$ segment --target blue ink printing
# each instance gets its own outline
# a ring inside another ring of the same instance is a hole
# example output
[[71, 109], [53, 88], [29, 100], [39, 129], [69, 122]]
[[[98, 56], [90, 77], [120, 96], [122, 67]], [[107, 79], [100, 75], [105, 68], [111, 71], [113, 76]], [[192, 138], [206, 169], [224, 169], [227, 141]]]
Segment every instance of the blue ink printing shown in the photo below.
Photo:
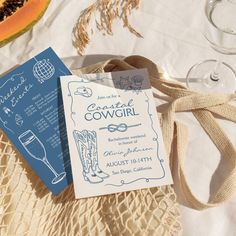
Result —
[[141, 123], [132, 125], [128, 125], [124, 123], [122, 123], [118, 125], [112, 124], [110, 124], [106, 127], [102, 127], [98, 129], [101, 130], [108, 130], [109, 132], [113, 132], [117, 131], [121, 132], [125, 132], [129, 129], [128, 128], [136, 127], [141, 125]]
[[67, 137], [65, 125], [64, 114], [59, 78], [62, 74], [70, 75], [71, 73], [57, 56], [50, 47], [44, 51], [17, 68], [9, 73], [0, 78], [0, 121], [2, 129], [24, 158], [53, 194], [58, 194], [68, 186], [72, 182], [72, 178]]
[[133, 99], [130, 99], [127, 104], [119, 102], [112, 104], [108, 106], [99, 106], [95, 103], [90, 104], [87, 108], [88, 113], [85, 113], [84, 118], [88, 121], [104, 119], [112, 118], [116, 117], [120, 118], [122, 117], [135, 116], [139, 115], [135, 110], [134, 108]]
[[85, 181], [87, 181], [92, 184], [97, 184], [103, 182], [104, 179], [109, 177], [109, 175], [100, 169], [98, 162], [97, 141], [97, 135], [95, 131], [84, 130], [82, 131], [74, 130], [73, 133], [74, 139], [76, 143], [77, 148], [79, 155], [83, 170], [82, 173]]

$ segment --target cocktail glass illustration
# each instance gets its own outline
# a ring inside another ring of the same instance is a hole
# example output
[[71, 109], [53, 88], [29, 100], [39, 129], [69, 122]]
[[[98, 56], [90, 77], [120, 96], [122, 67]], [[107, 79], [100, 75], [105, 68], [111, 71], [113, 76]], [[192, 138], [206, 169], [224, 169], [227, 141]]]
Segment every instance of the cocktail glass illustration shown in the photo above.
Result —
[[43, 144], [39, 139], [31, 130], [27, 130], [27, 131], [21, 134], [18, 138], [22, 145], [30, 156], [35, 159], [43, 162], [51, 171], [55, 176], [55, 177], [51, 182], [52, 184], [56, 184], [65, 178], [66, 174], [65, 172], [57, 173], [57, 172], [52, 166], [47, 159], [46, 152], [45, 148]]

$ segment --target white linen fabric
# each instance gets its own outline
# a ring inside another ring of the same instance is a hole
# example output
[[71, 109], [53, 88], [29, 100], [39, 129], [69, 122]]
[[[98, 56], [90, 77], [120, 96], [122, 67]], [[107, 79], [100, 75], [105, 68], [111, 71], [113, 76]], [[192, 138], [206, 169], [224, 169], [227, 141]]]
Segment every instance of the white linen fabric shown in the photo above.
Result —
[[[142, 0], [139, 11], [134, 11], [130, 18], [130, 22], [138, 32], [142, 34], [144, 38], [138, 38], [122, 27], [122, 22], [116, 21], [113, 30], [114, 36], [105, 36], [95, 31], [87, 48], [85, 57], [78, 57], [77, 51], [72, 44], [72, 30], [82, 10], [94, 1], [88, 0], [72, 0], [68, 1], [58, 0], [52, 0], [46, 13], [40, 21], [29, 31], [12, 42], [0, 48], [0, 74], [27, 60], [50, 45], [72, 70], [107, 58], [109, 54], [126, 56], [136, 54], [145, 56], [161, 66], [170, 76], [183, 79], [192, 65], [206, 59], [217, 59], [220, 55], [210, 48], [202, 33], [204, 29], [204, 6], [205, 0], [184, 0], [180, 1], [174, 0]], [[209, 192], [213, 192], [224, 173], [224, 163], [220, 162], [220, 155], [218, 151], [192, 114], [186, 113], [180, 113], [177, 118], [189, 127], [189, 146], [187, 151], [186, 174], [194, 192], [200, 199], [207, 200]], [[236, 196], [232, 200], [221, 206], [203, 211], [196, 211], [187, 206], [186, 201], [182, 198], [180, 189], [176, 186], [181, 209], [184, 232], [183, 235], [190, 236], [208, 236], [235, 235], [236, 215]], [[236, 145], [236, 130], [232, 123], [220, 120], [219, 122], [231, 139], [232, 143]], [[221, 59], [236, 69], [236, 56], [221, 55]], [[162, 102], [158, 97], [156, 101], [157, 105]]]

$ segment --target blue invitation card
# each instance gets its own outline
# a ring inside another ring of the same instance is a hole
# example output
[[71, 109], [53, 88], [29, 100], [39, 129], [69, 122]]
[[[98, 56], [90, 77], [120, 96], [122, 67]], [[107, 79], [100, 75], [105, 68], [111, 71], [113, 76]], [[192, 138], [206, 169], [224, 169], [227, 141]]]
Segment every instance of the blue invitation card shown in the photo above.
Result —
[[154, 102], [152, 91], [147, 72], [145, 69], [137, 70], [75, 76], [65, 76], [61, 77], [61, 84], [69, 144], [74, 186], [76, 198], [81, 198], [101, 195], [171, 184], [172, 179], [164, 148], [161, 131]]
[[64, 111], [60, 86], [59, 77], [63, 75], [70, 75], [70, 72], [50, 47], [44, 51], [6, 75], [0, 78], [0, 121], [1, 127], [5, 133], [18, 150], [22, 156], [46, 185], [53, 194], [58, 194], [73, 181], [72, 180], [67, 137], [64, 116]]

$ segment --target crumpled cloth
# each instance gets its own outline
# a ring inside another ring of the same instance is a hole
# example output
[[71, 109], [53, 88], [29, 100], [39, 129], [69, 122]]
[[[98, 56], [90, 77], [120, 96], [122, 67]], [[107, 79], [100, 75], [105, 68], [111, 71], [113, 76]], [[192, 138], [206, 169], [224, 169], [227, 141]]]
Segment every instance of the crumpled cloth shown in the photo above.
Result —
[[[130, 33], [119, 21], [114, 24], [113, 30], [114, 36], [103, 36], [101, 32], [94, 31], [90, 42], [86, 50], [86, 58], [78, 57], [78, 53], [72, 43], [71, 35], [74, 27], [82, 11], [96, 0], [59, 0], [51, 2], [45, 14], [32, 29], [12, 42], [0, 49], [0, 75], [14, 66], [21, 64], [48, 47], [51, 46], [70, 68], [75, 68], [82, 64], [93, 64], [96, 56], [105, 61], [101, 54], [123, 55], [127, 56], [136, 54], [145, 56], [159, 65], [171, 76], [178, 78], [184, 83], [187, 72], [194, 64], [209, 59], [217, 59], [219, 54], [212, 49], [203, 35], [204, 30], [205, 16], [204, 6], [207, 0], [173, 0], [158, 1], [154, 0], [142, 1], [139, 10], [133, 12], [129, 19], [130, 24], [145, 38], [138, 38]], [[207, 201], [210, 194], [217, 187], [222, 174], [228, 173], [217, 149], [191, 112], [176, 112], [175, 119], [188, 126], [189, 140], [185, 162], [187, 178], [193, 192], [201, 199]], [[175, 186], [182, 218], [183, 236], [220, 236], [224, 235], [235, 236], [236, 214], [236, 197], [221, 206], [199, 212], [189, 207], [177, 186]], [[236, 131], [232, 122], [221, 119], [216, 119], [236, 146]], [[220, 59], [229, 64], [235, 69], [236, 55], [220, 55]], [[155, 101], [158, 106], [163, 103], [162, 97], [157, 97]]]

